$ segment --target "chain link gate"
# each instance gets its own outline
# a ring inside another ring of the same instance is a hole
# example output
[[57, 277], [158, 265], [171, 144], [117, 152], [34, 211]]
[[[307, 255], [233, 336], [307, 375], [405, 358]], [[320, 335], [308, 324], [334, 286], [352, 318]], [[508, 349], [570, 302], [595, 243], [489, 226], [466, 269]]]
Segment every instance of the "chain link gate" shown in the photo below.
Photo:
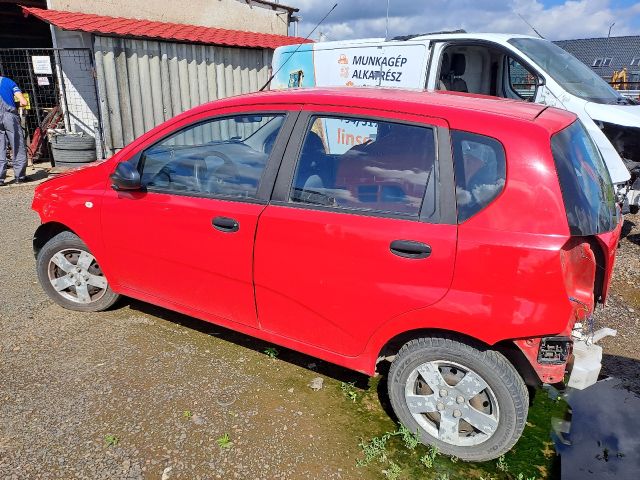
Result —
[[23, 110], [22, 123], [29, 155], [33, 162], [50, 158], [50, 152], [45, 137], [47, 128], [65, 128], [69, 131], [84, 131], [95, 136], [99, 143], [99, 131], [95, 122], [99, 117], [97, 111], [97, 91], [92, 51], [87, 48], [59, 49], [47, 48], [29, 49], [15, 48], [0, 48], [0, 75], [10, 78], [15, 81], [29, 100], [29, 108]]

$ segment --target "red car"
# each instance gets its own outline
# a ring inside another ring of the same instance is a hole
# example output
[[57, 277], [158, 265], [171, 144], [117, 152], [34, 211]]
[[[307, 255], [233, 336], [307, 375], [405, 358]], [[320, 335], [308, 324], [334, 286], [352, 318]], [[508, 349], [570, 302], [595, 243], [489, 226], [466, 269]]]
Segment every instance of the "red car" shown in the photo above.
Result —
[[561, 382], [570, 363], [580, 372], [583, 387], [595, 381], [600, 367], [598, 354], [585, 356], [579, 328], [606, 297], [622, 223], [606, 167], [584, 127], [573, 114], [538, 105], [459, 94], [370, 89], [311, 89], [256, 94], [222, 100], [193, 109], [150, 131], [105, 162], [47, 181], [36, 189], [33, 206], [43, 221], [33, 237], [40, 283], [52, 299], [66, 308], [84, 311], [104, 311], [122, 294], [197, 317], [373, 376], [380, 361], [391, 361], [388, 379], [390, 400], [401, 423], [444, 452], [470, 461], [496, 458], [514, 445], [525, 426], [529, 402], [527, 384]]

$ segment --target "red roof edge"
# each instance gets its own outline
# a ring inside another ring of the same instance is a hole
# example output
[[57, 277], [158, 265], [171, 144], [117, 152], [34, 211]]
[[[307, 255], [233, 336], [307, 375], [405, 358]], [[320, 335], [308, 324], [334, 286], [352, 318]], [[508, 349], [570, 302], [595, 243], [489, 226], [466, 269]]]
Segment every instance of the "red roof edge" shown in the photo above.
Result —
[[303, 43], [312, 43], [312, 41], [299, 37], [245, 31], [165, 22], [125, 18], [56, 10], [51, 10], [21, 6], [23, 12], [25, 16], [31, 15], [63, 30], [73, 30], [110, 36], [146, 38], [179, 42], [218, 45], [237, 47], [253, 48], [274, 49], [280, 46]]

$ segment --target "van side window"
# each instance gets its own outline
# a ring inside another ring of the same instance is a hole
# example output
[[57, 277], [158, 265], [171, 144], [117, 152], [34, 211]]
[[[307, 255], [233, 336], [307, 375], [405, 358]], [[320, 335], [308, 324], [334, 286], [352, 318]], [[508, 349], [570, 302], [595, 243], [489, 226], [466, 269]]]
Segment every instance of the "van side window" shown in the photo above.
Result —
[[354, 118], [313, 117], [309, 125], [300, 154], [290, 193], [290, 202], [327, 206], [343, 209], [377, 212], [402, 216], [430, 218], [437, 212], [437, 193], [436, 152], [433, 128], [421, 126]]
[[[534, 101], [537, 88], [537, 81], [535, 76], [530, 71], [517, 61], [510, 57], [505, 57], [505, 61], [507, 64], [508, 82], [505, 82], [511, 90], [511, 91], [524, 100], [530, 101]], [[505, 94], [508, 99], [511, 95]]]
[[458, 219], [458, 223], [462, 223], [485, 208], [500, 194], [504, 187], [506, 178], [506, 163], [504, 149], [500, 142], [490, 137], [454, 130], [452, 134], [452, 138]]

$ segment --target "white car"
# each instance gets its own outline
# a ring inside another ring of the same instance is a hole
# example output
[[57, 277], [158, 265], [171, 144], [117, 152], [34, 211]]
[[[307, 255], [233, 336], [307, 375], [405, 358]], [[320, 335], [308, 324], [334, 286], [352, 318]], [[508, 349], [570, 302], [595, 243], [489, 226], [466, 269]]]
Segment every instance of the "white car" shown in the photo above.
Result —
[[274, 74], [270, 89], [315, 86], [376, 86], [458, 91], [535, 102], [571, 111], [578, 116], [601, 151], [620, 199], [625, 199], [634, 212], [640, 205], [640, 180], [635, 181], [640, 171], [640, 105], [624, 97], [579, 60], [550, 41], [535, 37], [509, 34], [444, 32], [424, 35], [400, 37], [391, 40], [368, 39], [285, 46], [275, 50], [272, 66]]

